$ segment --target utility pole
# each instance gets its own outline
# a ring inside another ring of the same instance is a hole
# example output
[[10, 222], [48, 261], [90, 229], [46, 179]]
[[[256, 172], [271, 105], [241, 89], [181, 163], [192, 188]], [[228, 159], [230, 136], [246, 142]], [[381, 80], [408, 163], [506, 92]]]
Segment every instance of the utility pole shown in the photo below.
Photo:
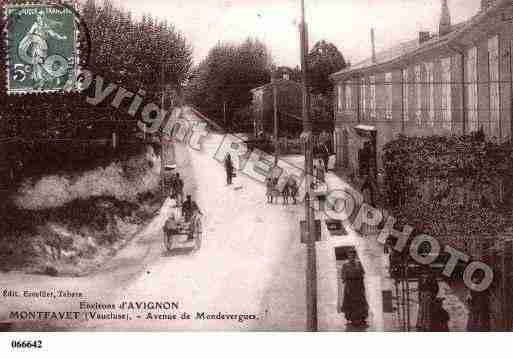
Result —
[[223, 120], [226, 132], [229, 132], [227, 126], [227, 108], [226, 110], [227, 104], [225, 100], [223, 102]]
[[[164, 172], [165, 172], [166, 158], [165, 153], [167, 152], [165, 148], [164, 147], [165, 143], [164, 138], [164, 133], [163, 131], [160, 135], [161, 160], [161, 193], [163, 194], [165, 193]], [[161, 111], [165, 110], [164, 109], [165, 85], [164, 66], [164, 63], [162, 60], [161, 69], [161, 92], [162, 90], [161, 99]], [[170, 135], [170, 141], [171, 139], [172, 135], [171, 137]]]
[[317, 281], [316, 258], [316, 246], [315, 215], [310, 202], [312, 198], [312, 183], [313, 165], [312, 142], [312, 125], [310, 117], [310, 97], [308, 91], [308, 66], [307, 62], [308, 48], [308, 28], [305, 19], [305, 7], [304, 0], [301, 0], [300, 46], [301, 52], [302, 85], [303, 105], [302, 109], [303, 125], [303, 132], [301, 136], [305, 147], [305, 169], [306, 179], [305, 183], [306, 187], [305, 192], [305, 209], [306, 231], [305, 235], [307, 252], [306, 285], [307, 328], [307, 331], [314, 332], [318, 330], [317, 305]]
[[273, 73], [272, 77], [273, 99], [274, 121], [274, 134], [275, 156], [275, 166], [279, 165], [278, 164], [279, 158], [279, 141], [278, 137], [279, 133], [278, 118], [278, 102], [277, 104], [278, 91], [276, 81], [277, 81], [276, 77], [276, 73]]

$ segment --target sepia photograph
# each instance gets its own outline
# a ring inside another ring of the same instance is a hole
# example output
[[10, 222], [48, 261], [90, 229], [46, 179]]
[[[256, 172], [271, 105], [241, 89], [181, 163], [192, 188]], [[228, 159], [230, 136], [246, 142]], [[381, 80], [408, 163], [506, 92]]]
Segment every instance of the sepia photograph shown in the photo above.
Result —
[[44, 349], [44, 342], [11, 333], [113, 332], [322, 333], [503, 332], [513, 331], [513, 0], [0, 0], [0, 331], [9, 336], [11, 350]]

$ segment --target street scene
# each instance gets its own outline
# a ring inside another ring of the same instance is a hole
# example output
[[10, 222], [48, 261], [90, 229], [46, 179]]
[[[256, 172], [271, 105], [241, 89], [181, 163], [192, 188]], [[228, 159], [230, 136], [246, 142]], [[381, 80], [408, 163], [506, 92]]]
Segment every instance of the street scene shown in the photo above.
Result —
[[32, 1], [14, 0], [0, 2], [0, 189], [0, 332], [510, 332], [513, 328], [513, 218], [511, 209], [513, 74], [513, 2], [509, 0], [308, 1], [162, 1], [108, 0]]

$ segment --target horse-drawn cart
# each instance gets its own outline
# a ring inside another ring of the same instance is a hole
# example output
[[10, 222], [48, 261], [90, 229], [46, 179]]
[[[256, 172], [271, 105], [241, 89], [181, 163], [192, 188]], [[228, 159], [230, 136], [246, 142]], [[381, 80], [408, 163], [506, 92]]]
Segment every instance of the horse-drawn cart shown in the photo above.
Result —
[[183, 217], [177, 219], [169, 218], [164, 227], [164, 245], [168, 251], [172, 251], [180, 249], [185, 249], [198, 250], [201, 248], [202, 236], [202, 223], [201, 214], [197, 212], [192, 216], [190, 221], [187, 223]]

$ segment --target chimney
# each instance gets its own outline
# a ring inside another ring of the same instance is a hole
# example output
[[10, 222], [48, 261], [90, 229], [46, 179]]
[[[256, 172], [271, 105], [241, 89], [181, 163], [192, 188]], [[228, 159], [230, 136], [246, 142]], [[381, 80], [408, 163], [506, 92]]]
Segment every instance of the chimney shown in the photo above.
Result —
[[372, 58], [372, 62], [375, 63], [376, 63], [377, 60], [376, 59], [375, 41], [375, 32], [374, 28], [371, 28], [371, 40]]
[[447, 34], [451, 31], [451, 20], [450, 13], [448, 5], [448, 0], [442, 0], [442, 4], [441, 11], [439, 27], [439, 36], [443, 36]]

